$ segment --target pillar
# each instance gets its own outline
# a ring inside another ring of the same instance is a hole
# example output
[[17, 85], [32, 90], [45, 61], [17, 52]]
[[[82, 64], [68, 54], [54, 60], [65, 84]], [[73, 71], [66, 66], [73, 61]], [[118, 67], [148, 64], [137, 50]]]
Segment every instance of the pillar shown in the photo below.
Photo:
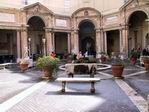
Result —
[[107, 31], [103, 32], [104, 38], [104, 52], [107, 53], [107, 32], [105, 32]]
[[96, 53], [98, 53], [102, 52], [102, 46], [103, 42], [102, 44], [101, 34], [100, 30], [96, 30]]
[[74, 49], [77, 54], [79, 51], [79, 43], [78, 30], [75, 30], [74, 33]]
[[69, 32], [67, 35], [67, 43], [68, 49], [68, 53], [71, 53], [71, 34]]
[[126, 25], [122, 30], [122, 36], [123, 40], [122, 38], [123, 44], [123, 49], [124, 47], [123, 53], [124, 51], [127, 55], [128, 57], [128, 27]]
[[73, 52], [74, 48], [74, 32], [71, 32], [71, 51], [73, 54], [74, 50]]
[[21, 54], [22, 58], [28, 57], [28, 47], [27, 34], [27, 29], [22, 29], [21, 32], [21, 52], [22, 50]]
[[46, 49], [46, 39], [44, 38], [42, 38], [43, 46], [43, 55], [46, 55], [47, 54]]
[[18, 59], [21, 58], [21, 31], [19, 29], [17, 32], [17, 57]]
[[123, 43], [122, 33], [122, 29], [119, 29], [119, 33], [120, 41], [120, 52], [123, 52], [124, 48]]
[[55, 34], [56, 33], [52, 32], [52, 49], [55, 53]]
[[46, 29], [45, 32], [46, 46], [47, 51], [46, 49], [47, 53], [48, 54], [53, 50], [52, 41], [52, 33], [50, 29]]

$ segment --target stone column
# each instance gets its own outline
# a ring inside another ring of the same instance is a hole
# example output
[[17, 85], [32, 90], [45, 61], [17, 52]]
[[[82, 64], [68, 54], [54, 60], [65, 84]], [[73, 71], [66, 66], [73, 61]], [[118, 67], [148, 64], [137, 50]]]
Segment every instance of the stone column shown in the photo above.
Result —
[[104, 37], [104, 52], [107, 53], [107, 32], [106, 31], [103, 33]]
[[68, 53], [71, 53], [71, 34], [69, 32], [67, 35], [67, 43], [68, 49]]
[[52, 32], [52, 49], [55, 53], [55, 32]]
[[122, 29], [119, 29], [119, 33], [120, 41], [120, 52], [123, 52], [124, 48], [123, 43], [122, 33]]
[[96, 30], [96, 53], [98, 53], [102, 52], [102, 46], [103, 42], [102, 44], [101, 34], [100, 30]]
[[48, 54], [53, 50], [52, 41], [52, 34], [50, 29], [45, 29], [45, 36], [46, 42], [47, 54]]
[[122, 38], [123, 44], [123, 49], [124, 47], [123, 52], [125, 52], [125, 53], [128, 57], [128, 27], [126, 25], [122, 30], [122, 36], [123, 40]]
[[79, 43], [78, 30], [75, 30], [74, 33], [74, 49], [77, 54], [79, 51]]
[[28, 57], [28, 46], [27, 33], [27, 29], [22, 29], [21, 32], [21, 51], [22, 51], [21, 53], [22, 55], [21, 54], [22, 58]]
[[71, 32], [71, 52], [73, 52], [74, 48], [74, 32]]
[[104, 35], [102, 30], [100, 30], [100, 34], [101, 44], [101, 52], [104, 52]]
[[18, 59], [21, 58], [21, 31], [19, 29], [17, 32], [17, 57]]
[[46, 52], [46, 39], [44, 38], [42, 38], [43, 46], [43, 55], [44, 55], [48, 54]]

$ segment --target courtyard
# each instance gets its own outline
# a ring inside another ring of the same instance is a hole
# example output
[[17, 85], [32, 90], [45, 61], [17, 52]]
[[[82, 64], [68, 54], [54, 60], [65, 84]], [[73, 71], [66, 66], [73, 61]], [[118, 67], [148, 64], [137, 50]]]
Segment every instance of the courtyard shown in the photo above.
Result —
[[[95, 87], [97, 92], [93, 93], [89, 93], [90, 83], [70, 83], [66, 84], [66, 92], [64, 93], [61, 92], [61, 83], [54, 80], [52, 81], [40, 79], [43, 73], [34, 67], [27, 70], [26, 72], [22, 73], [17, 65], [15, 66], [0, 70], [0, 88], [1, 92], [0, 97], [0, 108], [1, 112], [6, 112], [4, 111], [13, 112], [147, 112], [148, 107], [147, 104], [147, 96], [149, 93], [149, 87], [148, 89], [149, 82], [149, 78], [148, 73], [143, 67], [135, 65], [127, 65], [125, 68], [123, 73], [124, 79], [117, 79], [113, 78], [111, 69], [104, 70], [100, 71], [96, 71], [95, 77], [102, 79], [100, 82], [96, 82]], [[64, 77], [68, 77], [65, 71], [58, 69], [55, 78]], [[89, 74], [77, 74], [73, 77], [89, 77]]]
[[[149, 0], [67, 0], [12, 0], [0, 0], [0, 112], [149, 112]], [[118, 65], [121, 71], [119, 71], [122, 75], [117, 74], [118, 71], [114, 72]]]

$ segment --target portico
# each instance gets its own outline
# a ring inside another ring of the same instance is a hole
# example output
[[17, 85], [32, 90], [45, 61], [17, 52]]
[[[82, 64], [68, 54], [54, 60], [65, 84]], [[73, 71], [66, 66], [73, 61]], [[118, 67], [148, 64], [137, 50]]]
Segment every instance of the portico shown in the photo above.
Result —
[[[38, 55], [49, 55], [49, 53], [53, 51], [59, 54], [71, 53], [73, 52], [77, 53], [80, 51], [84, 54], [87, 50], [93, 52], [93, 54], [104, 52], [111, 54], [111, 52], [122, 52], [128, 55], [128, 53], [132, 48], [136, 48], [141, 47], [142, 49], [148, 46], [148, 17], [149, 13], [146, 2], [142, 2], [138, 3], [132, 0], [131, 2], [128, 2], [121, 7], [120, 7], [119, 11], [106, 14], [95, 8], [87, 7], [80, 8], [74, 11], [69, 15], [62, 15], [52, 11], [47, 6], [40, 3], [36, 3], [26, 6], [21, 9], [14, 10], [8, 9], [0, 9], [0, 14], [4, 14], [7, 15], [7, 21], [1, 18], [0, 26], [1, 30], [5, 32], [4, 34], [8, 36], [7, 38], [14, 37], [14, 43], [9, 43], [8, 42], [9, 46], [14, 46], [14, 47], [6, 51], [4, 47], [0, 48], [1, 55], [5, 53], [5, 54], [10, 55], [16, 54], [15, 59], [24, 57], [24, 53], [27, 48], [28, 52], [27, 56]], [[140, 7], [139, 9], [133, 6], [133, 4]], [[139, 19], [135, 19], [135, 18], [143, 17]], [[4, 44], [5, 42], [1, 43]]]

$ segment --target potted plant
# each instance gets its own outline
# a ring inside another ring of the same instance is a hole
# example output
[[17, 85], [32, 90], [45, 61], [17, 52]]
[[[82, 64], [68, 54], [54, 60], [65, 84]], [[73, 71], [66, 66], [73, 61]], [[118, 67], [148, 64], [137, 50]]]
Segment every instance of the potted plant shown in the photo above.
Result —
[[82, 57], [76, 60], [74, 60], [74, 63], [97, 63], [98, 61], [96, 58], [92, 57]]
[[42, 69], [42, 70], [44, 74], [43, 78], [53, 79], [53, 75], [52, 75], [54, 70], [56, 69], [59, 61], [59, 59], [55, 57], [49, 56], [45, 56], [38, 58], [38, 59], [36, 63], [36, 67], [40, 69]]
[[124, 65], [123, 61], [119, 58], [117, 58], [119, 57], [115, 58], [112, 64], [112, 75], [116, 78], [123, 78], [122, 73], [123, 73]]
[[26, 72], [24, 71], [28, 69], [29, 61], [28, 60], [24, 58], [25, 59], [20, 59], [19, 61], [19, 65], [22, 72]]
[[108, 55], [106, 53], [102, 52], [101, 51], [99, 58], [99, 59], [101, 63], [105, 63], [108, 59]]
[[130, 63], [131, 61], [132, 65], [135, 65], [137, 60], [138, 57], [139, 59], [140, 52], [136, 51], [138, 50], [132, 49], [130, 55]]
[[147, 56], [143, 56], [143, 62], [146, 70], [149, 71], [149, 57]]

